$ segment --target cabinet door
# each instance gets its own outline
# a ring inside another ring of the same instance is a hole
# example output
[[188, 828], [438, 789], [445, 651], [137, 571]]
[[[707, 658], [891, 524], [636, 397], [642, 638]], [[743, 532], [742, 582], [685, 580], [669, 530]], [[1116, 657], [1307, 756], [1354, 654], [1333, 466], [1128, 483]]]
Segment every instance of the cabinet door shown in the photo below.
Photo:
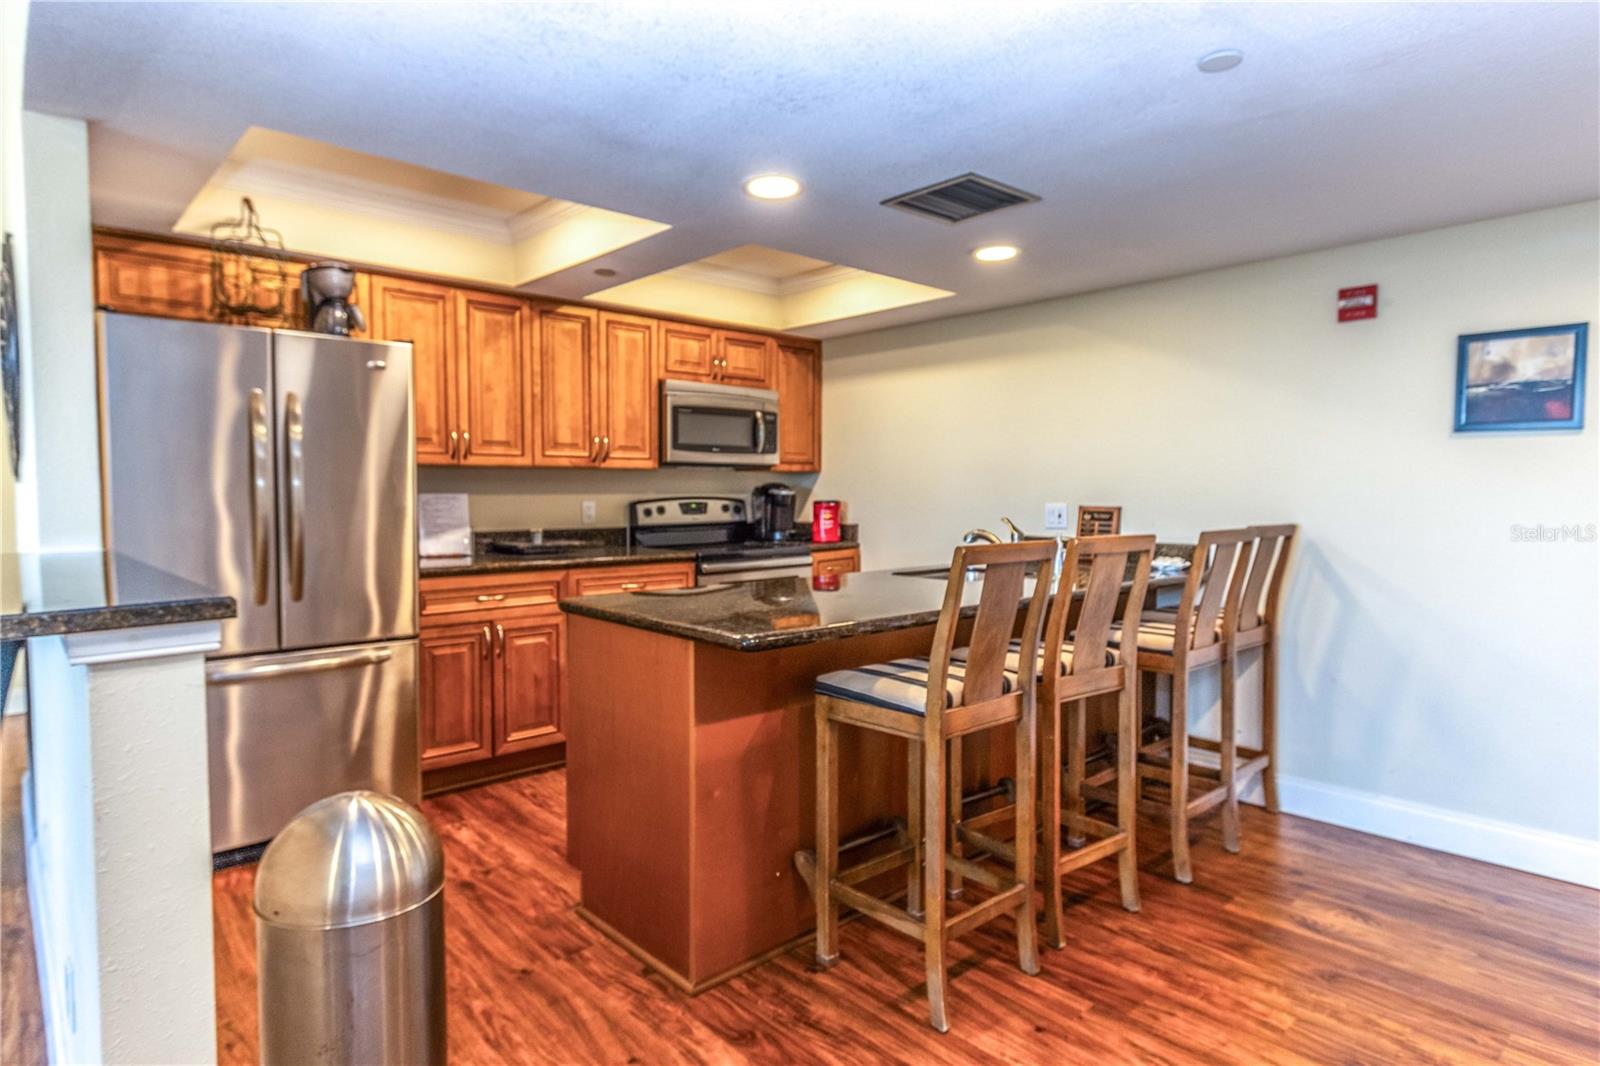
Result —
[[777, 470], [810, 472], [820, 470], [821, 426], [821, 352], [816, 346], [779, 342], [776, 347], [776, 386], [779, 406]]
[[662, 377], [699, 380], [708, 380], [714, 375], [714, 331], [708, 328], [672, 322], [661, 322], [659, 326], [662, 357]]
[[772, 383], [773, 342], [769, 337], [720, 330], [718, 347], [720, 360], [718, 380], [731, 384], [752, 387], [770, 388]]
[[531, 464], [532, 373], [528, 350], [530, 329], [528, 304], [523, 299], [459, 290], [456, 295], [456, 314], [458, 330], [458, 420], [462, 431], [460, 461], [468, 465], [510, 466]]
[[603, 312], [600, 316], [601, 358], [601, 432], [606, 441], [602, 466], [627, 468], [654, 468], [657, 464], [657, 439], [658, 411], [655, 360], [656, 325], [653, 319]]
[[217, 320], [212, 307], [211, 254], [204, 249], [99, 235], [95, 239], [95, 304], [110, 310], [206, 321]]
[[370, 329], [374, 340], [410, 341], [413, 346], [413, 371], [417, 462], [421, 465], [449, 465], [456, 461], [459, 443], [456, 385], [456, 344], [453, 292], [445, 287], [374, 275], [371, 281]]
[[539, 617], [510, 618], [495, 623], [498, 663], [493, 732], [496, 756], [559, 742], [564, 694], [562, 679], [565, 630], [564, 616], [556, 614]]
[[488, 714], [492, 704], [493, 671], [491, 630], [487, 624], [464, 624], [423, 630], [420, 640], [420, 683], [421, 761], [425, 768], [447, 766], [487, 757], [492, 753]]
[[595, 348], [597, 311], [575, 307], [543, 309], [539, 314], [538, 373], [535, 389], [539, 400], [534, 464], [554, 466], [586, 466], [594, 464], [600, 433], [596, 417], [597, 362]]

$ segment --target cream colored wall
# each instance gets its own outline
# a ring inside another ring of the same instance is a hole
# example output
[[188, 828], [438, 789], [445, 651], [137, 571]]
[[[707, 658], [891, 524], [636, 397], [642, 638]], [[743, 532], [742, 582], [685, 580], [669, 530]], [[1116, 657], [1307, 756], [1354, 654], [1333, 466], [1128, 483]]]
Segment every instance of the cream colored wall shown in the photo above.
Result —
[[[1304, 538], [1289, 581], [1281, 657], [1282, 766], [1308, 810], [1347, 806], [1396, 825], [1425, 814], [1431, 826], [1533, 839], [1594, 863], [1600, 830], [1597, 713], [1596, 543], [1518, 543], [1514, 525], [1595, 524], [1600, 490], [1595, 367], [1588, 376], [1588, 427], [1580, 432], [1453, 434], [1452, 419], [1457, 334], [1585, 321], [1600, 324], [1600, 204], [1588, 203], [828, 342], [825, 355], [822, 495], [842, 497], [862, 527], [867, 568], [942, 562], [964, 528], [997, 525], [1003, 513], [1038, 529], [1045, 502], [1123, 504], [1125, 529], [1190, 540], [1199, 530], [1255, 522], [1299, 521]], [[1380, 318], [1336, 324], [1336, 290], [1369, 282], [1381, 285]]]
[[[0, 235], [12, 234], [19, 273], [22, 268], [20, 244], [25, 234], [25, 209], [22, 143], [22, 81], [28, 5], [24, 2], [0, 5]], [[9, 427], [3, 410], [0, 406], [0, 611], [14, 611], [21, 601], [20, 577], [14, 554], [19, 547], [16, 490], [9, 448]]]
[[627, 502], [647, 497], [675, 495], [747, 495], [754, 486], [770, 481], [784, 481], [801, 489], [801, 514], [805, 515], [805, 500], [816, 475], [776, 474], [769, 471], [742, 472], [724, 469], [668, 468], [641, 471], [561, 469], [514, 470], [419, 467], [419, 492], [468, 492], [470, 516], [475, 530], [516, 530], [536, 528], [580, 528], [583, 500], [594, 500], [596, 505], [596, 526], [625, 526]]

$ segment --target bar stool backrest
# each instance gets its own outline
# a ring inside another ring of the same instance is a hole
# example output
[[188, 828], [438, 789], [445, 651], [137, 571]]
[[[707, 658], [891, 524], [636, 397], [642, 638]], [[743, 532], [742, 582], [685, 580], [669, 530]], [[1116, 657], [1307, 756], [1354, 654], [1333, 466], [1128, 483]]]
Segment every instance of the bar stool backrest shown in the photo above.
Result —
[[[1044, 614], [1051, 588], [1055, 547], [1054, 541], [1025, 541], [1018, 543], [965, 545], [955, 549], [945, 594], [930, 653], [928, 697], [926, 720], [928, 732], [937, 735], [945, 712], [945, 686], [938, 681], [948, 676], [950, 657], [955, 645], [964, 596], [971, 586], [966, 575], [970, 567], [982, 571], [982, 585], [968, 645], [961, 706], [969, 706], [1005, 696], [1006, 660], [1030, 566], [1038, 566], [1036, 585], [1031, 596], [1021, 635], [1024, 662], [1036, 662]], [[1017, 694], [1025, 698], [1033, 694], [1034, 673], [1019, 670]]]
[[1255, 548], [1250, 561], [1233, 628], [1234, 633], [1248, 633], [1264, 625], [1275, 626], [1280, 593], [1289, 557], [1298, 528], [1295, 524], [1250, 526], [1248, 531], [1255, 537]]
[[[1074, 605], [1074, 589], [1083, 592], [1073, 634], [1074, 653], [1069, 676], [1104, 667], [1112, 625], [1121, 623], [1129, 633], [1137, 629], [1156, 542], [1154, 534], [1078, 537], [1067, 542], [1065, 561], [1046, 624], [1043, 644], [1048, 662], [1050, 653], [1060, 654]], [[1124, 581], [1132, 581], [1126, 597], [1121, 596]], [[1117, 618], [1119, 602], [1123, 608]]]
[[1242, 589], [1249, 547], [1255, 538], [1250, 529], [1241, 528], [1202, 533], [1195, 547], [1188, 576], [1175, 618], [1174, 655], [1181, 656], [1187, 651], [1207, 648], [1220, 641], [1219, 622], [1236, 617], [1235, 611]]

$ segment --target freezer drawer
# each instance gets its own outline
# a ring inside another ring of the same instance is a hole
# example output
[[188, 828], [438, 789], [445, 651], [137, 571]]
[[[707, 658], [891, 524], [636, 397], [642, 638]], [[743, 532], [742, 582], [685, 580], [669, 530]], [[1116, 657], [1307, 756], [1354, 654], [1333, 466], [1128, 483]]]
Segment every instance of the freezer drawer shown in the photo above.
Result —
[[212, 842], [216, 852], [269, 840], [301, 809], [318, 799], [347, 789], [370, 788], [417, 804], [421, 791], [416, 681], [417, 647], [414, 640], [333, 647], [293, 653], [213, 660], [207, 664]]

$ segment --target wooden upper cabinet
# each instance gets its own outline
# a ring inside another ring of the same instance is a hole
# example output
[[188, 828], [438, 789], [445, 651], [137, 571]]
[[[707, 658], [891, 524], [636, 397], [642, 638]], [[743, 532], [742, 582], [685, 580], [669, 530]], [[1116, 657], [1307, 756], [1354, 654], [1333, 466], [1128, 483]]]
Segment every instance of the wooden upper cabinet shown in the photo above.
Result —
[[411, 342], [413, 347], [413, 371], [417, 462], [421, 465], [447, 465], [455, 463], [459, 448], [460, 424], [457, 395], [455, 309], [454, 292], [446, 287], [375, 275], [371, 281], [370, 329], [374, 339]]
[[781, 471], [812, 472], [821, 470], [821, 353], [818, 345], [783, 341], [776, 344], [776, 387], [779, 399], [778, 462], [774, 468]]
[[719, 358], [717, 380], [727, 384], [771, 389], [773, 381], [773, 340], [766, 336], [728, 331], [718, 331], [718, 352]]
[[657, 325], [654, 319], [602, 311], [599, 317], [600, 357], [597, 422], [603, 439], [601, 466], [617, 468], [649, 468], [656, 467], [659, 411], [655, 358]]
[[561, 723], [565, 622], [560, 614], [533, 617], [513, 617], [494, 623], [500, 667], [497, 673], [493, 720], [493, 739], [496, 756], [537, 747], [561, 740]]
[[664, 321], [659, 324], [659, 340], [662, 356], [662, 376], [668, 378], [699, 380], [709, 380], [714, 376], [715, 330], [681, 323]]
[[95, 237], [95, 304], [108, 310], [208, 321], [217, 320], [212, 304], [211, 253], [203, 248], [101, 234]]
[[538, 413], [534, 464], [554, 466], [585, 466], [594, 464], [599, 453], [597, 361], [595, 357], [598, 311], [580, 307], [558, 307], [539, 310], [539, 322], [536, 388]]
[[419, 642], [420, 656], [419, 716], [421, 724], [421, 761], [426, 768], [451, 765], [487, 757], [492, 753], [489, 714], [494, 677], [491, 628], [485, 624], [462, 624], [424, 631]]
[[529, 356], [530, 314], [527, 302], [518, 298], [467, 291], [456, 292], [457, 353], [457, 424], [462, 432], [458, 460], [465, 465], [524, 465], [532, 462], [532, 368]]

